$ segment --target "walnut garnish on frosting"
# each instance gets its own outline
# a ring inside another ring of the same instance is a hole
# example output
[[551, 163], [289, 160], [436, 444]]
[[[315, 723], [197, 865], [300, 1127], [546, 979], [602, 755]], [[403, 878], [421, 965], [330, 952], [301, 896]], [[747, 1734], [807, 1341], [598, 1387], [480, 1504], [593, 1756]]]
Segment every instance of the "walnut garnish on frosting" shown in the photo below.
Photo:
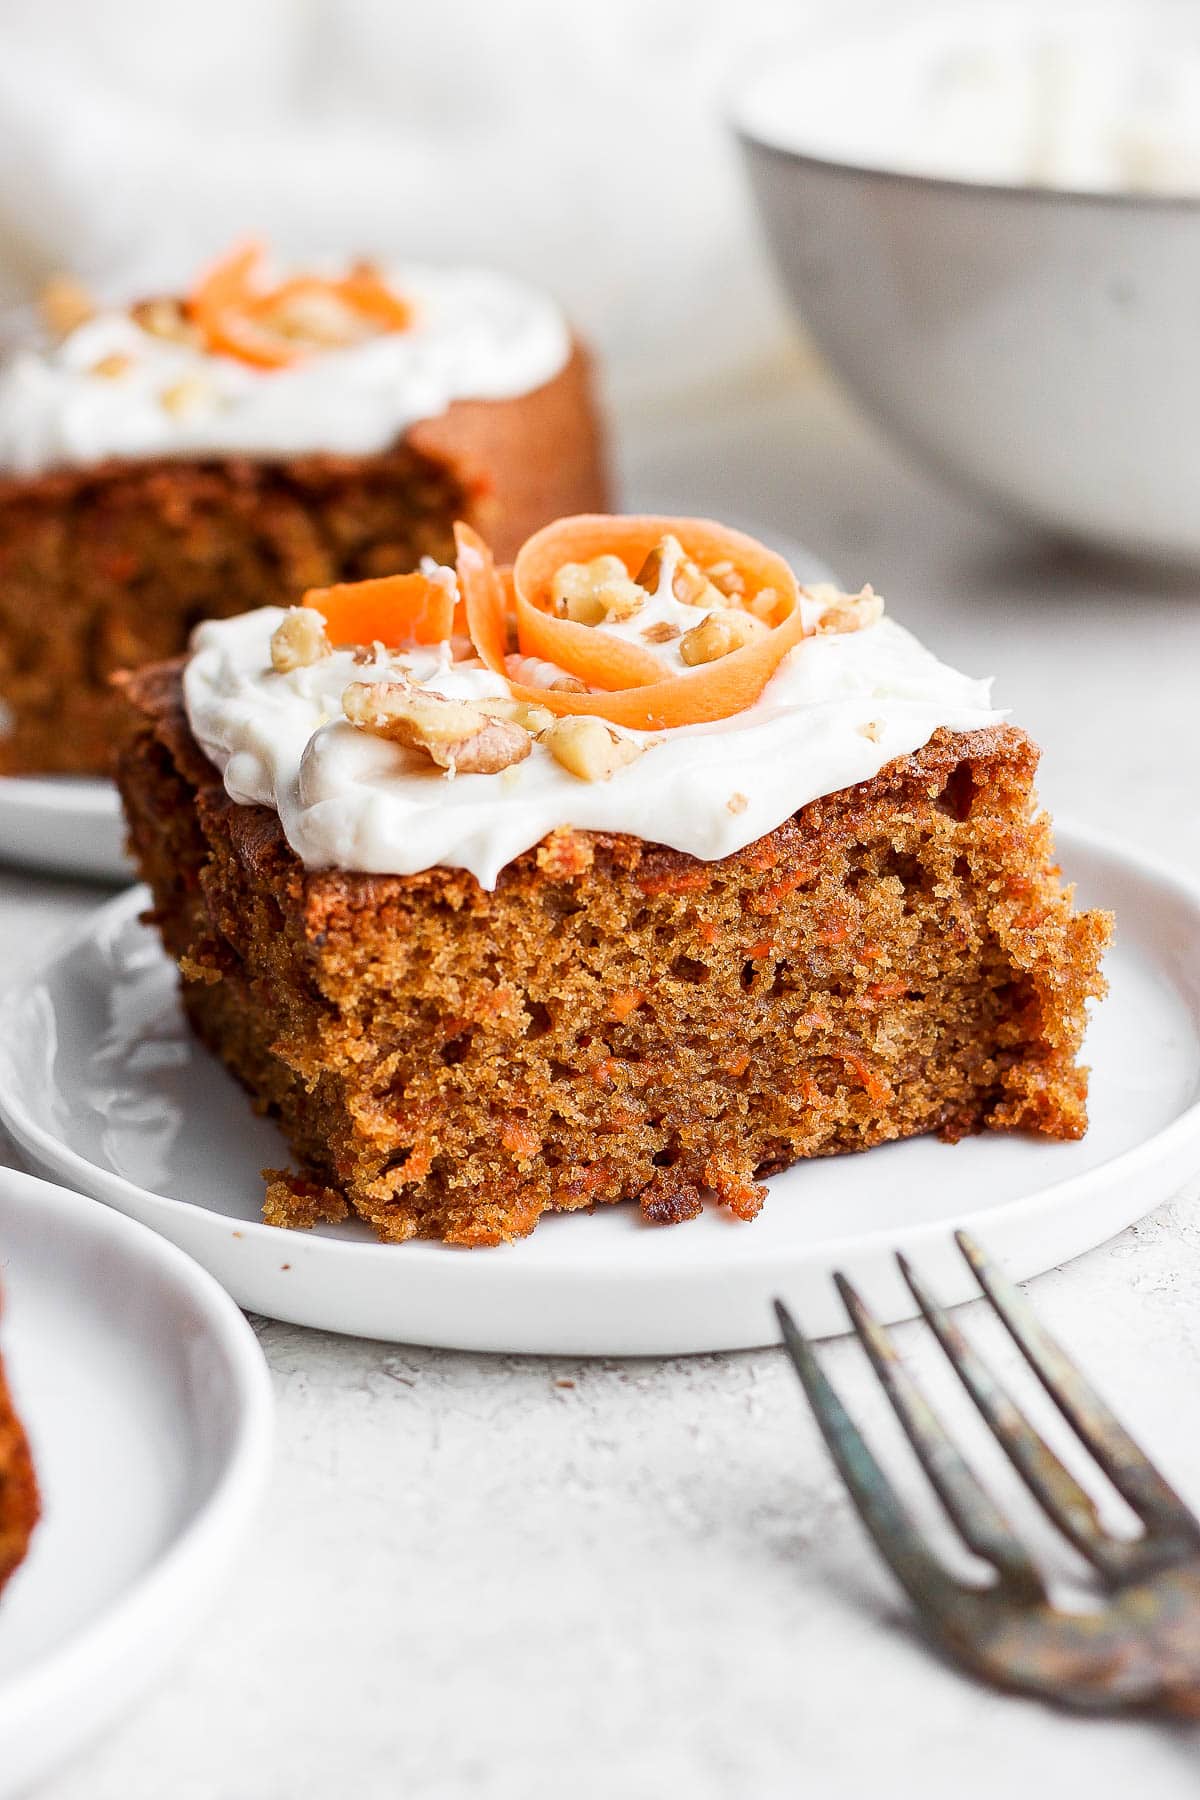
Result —
[[270, 644], [272, 667], [278, 673], [289, 673], [299, 668], [313, 665], [331, 653], [332, 647], [327, 635], [325, 617], [313, 608], [292, 607], [273, 633]]
[[621, 768], [630, 764], [642, 754], [642, 746], [614, 732], [602, 720], [584, 715], [568, 715], [556, 719], [540, 738], [559, 764], [580, 779], [590, 782], [608, 780]]
[[740, 600], [745, 596], [745, 580], [731, 561], [722, 561], [708, 566], [706, 573], [709, 581], [723, 594], [729, 599]]
[[684, 634], [679, 645], [680, 658], [687, 666], [696, 666], [709, 663], [743, 648], [766, 631], [765, 623], [750, 613], [730, 607], [708, 613], [699, 624]]
[[126, 353], [112, 352], [102, 357], [90, 367], [89, 374], [107, 379], [118, 379], [129, 373], [133, 366], [133, 358]]
[[819, 634], [836, 634], [854, 632], [875, 625], [884, 614], [884, 601], [868, 583], [855, 595], [842, 592], [831, 584], [823, 583], [814, 585], [806, 590], [810, 598], [817, 602], [820, 609], [816, 629]]
[[204, 410], [214, 397], [214, 392], [208, 383], [199, 377], [186, 377], [162, 390], [159, 399], [162, 408], [171, 415], [181, 417]]
[[[709, 615], [728, 614], [735, 622], [726, 630], [701, 630], [699, 626], [686, 634], [692, 641], [692, 654], [684, 654], [685, 663], [704, 663], [750, 642], [760, 627], [777, 624], [781, 597], [772, 586], [747, 596], [745, 579], [731, 561], [719, 561], [707, 569], [688, 556], [678, 538], [667, 532], [649, 552], [632, 578], [619, 555], [601, 555], [586, 563], [565, 563], [556, 571], [550, 588], [554, 615], [597, 628], [634, 618], [649, 601], [671, 600]], [[673, 642], [685, 634], [685, 626], [671, 619], [655, 620], [640, 633], [644, 641], [657, 646]]]
[[602, 555], [586, 563], [565, 563], [555, 572], [551, 588], [551, 598], [555, 614], [577, 623], [593, 626], [621, 622], [636, 615], [648, 599], [644, 587], [631, 579], [621, 558], [615, 555]]
[[191, 347], [198, 347], [202, 341], [199, 331], [188, 319], [180, 302], [172, 297], [157, 297], [136, 302], [131, 309], [131, 318], [147, 334], [163, 340]]
[[513, 722], [532, 735], [536, 736], [550, 727], [554, 722], [556, 715], [552, 710], [536, 703], [512, 697], [497, 697], [482, 699], [472, 703], [492, 717]]
[[346, 717], [354, 727], [422, 752], [441, 768], [452, 774], [495, 774], [527, 758], [534, 742], [529, 732], [515, 722], [490, 715], [475, 703], [448, 698], [401, 681], [383, 681], [374, 683], [356, 682], [346, 688], [341, 701]]
[[727, 597], [685, 553], [678, 539], [669, 534], [663, 536], [641, 566], [635, 579], [639, 585], [651, 593], [658, 594], [665, 568], [669, 573], [671, 594], [680, 603], [708, 609], [728, 604]]
[[39, 307], [46, 326], [55, 338], [64, 339], [94, 316], [97, 310], [94, 299], [84, 286], [73, 277], [63, 274], [51, 276], [44, 286], [39, 297]]

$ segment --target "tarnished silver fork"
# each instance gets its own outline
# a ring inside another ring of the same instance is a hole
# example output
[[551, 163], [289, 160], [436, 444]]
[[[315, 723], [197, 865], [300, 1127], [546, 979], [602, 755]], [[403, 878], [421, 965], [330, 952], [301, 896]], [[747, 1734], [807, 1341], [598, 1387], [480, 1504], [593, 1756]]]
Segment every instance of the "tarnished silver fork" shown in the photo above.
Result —
[[934, 1553], [827, 1378], [810, 1344], [781, 1302], [775, 1302], [784, 1340], [830, 1451], [868, 1531], [934, 1639], [957, 1661], [992, 1683], [1071, 1707], [1097, 1712], [1143, 1709], [1200, 1718], [1200, 1523], [1067, 1356], [1039, 1324], [1028, 1302], [966, 1234], [959, 1232], [956, 1240], [991, 1305], [1073, 1432], [1140, 1521], [1141, 1532], [1127, 1540], [1105, 1530], [1093, 1501], [902, 1255], [896, 1261], [917, 1305], [980, 1413], [1025, 1485], [1058, 1530], [1091, 1564], [1106, 1597], [1095, 1611], [1066, 1611], [1052, 1604], [1042, 1573], [899, 1358], [892, 1340], [842, 1275], [835, 1278], [851, 1322], [921, 1465], [966, 1548], [991, 1566], [995, 1578], [979, 1586], [957, 1578]]

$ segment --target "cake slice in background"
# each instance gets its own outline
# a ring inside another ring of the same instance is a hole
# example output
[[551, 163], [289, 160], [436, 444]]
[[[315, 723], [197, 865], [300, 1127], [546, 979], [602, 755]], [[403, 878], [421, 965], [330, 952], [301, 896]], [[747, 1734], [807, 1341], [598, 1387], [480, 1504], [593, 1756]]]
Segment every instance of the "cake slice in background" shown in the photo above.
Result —
[[636, 1199], [648, 1221], [679, 1222], [711, 1200], [750, 1220], [762, 1205], [764, 1177], [797, 1161], [915, 1135], [1019, 1128], [1070, 1140], [1086, 1129], [1086, 1071], [1076, 1062], [1111, 921], [1074, 910], [1033, 792], [1037, 748], [991, 708], [986, 686], [946, 668], [886, 617], [876, 594], [804, 593], [779, 556], [709, 521], [587, 517], [536, 533], [505, 579], [474, 531], [460, 530], [457, 574], [354, 587], [201, 629], [190, 661], [143, 672], [127, 684], [136, 715], [119, 774], [133, 844], [193, 1027], [286, 1131], [302, 1169], [269, 1177], [266, 1218], [297, 1226], [355, 1211], [388, 1241], [426, 1235], [462, 1245], [490, 1245], [528, 1233], [544, 1212]]
[[470, 518], [511, 554], [530, 532], [565, 510], [603, 506], [606, 495], [601, 435], [586, 356], [550, 298], [500, 274], [468, 268], [383, 270], [364, 264], [275, 280], [252, 245], [211, 268], [188, 293], [99, 309], [75, 284], [59, 282], [47, 296], [50, 330], [42, 340], [15, 346], [0, 368], [0, 693], [8, 728], [0, 738], [0, 774], [108, 771], [119, 709], [110, 684], [114, 671], [180, 653], [198, 620], [293, 601], [306, 587], [415, 569], [423, 556], [452, 559], [454, 518]]
[[0, 1360], [0, 1592], [25, 1557], [40, 1510], [37, 1485], [28, 1443], [13, 1407], [2, 1360]]

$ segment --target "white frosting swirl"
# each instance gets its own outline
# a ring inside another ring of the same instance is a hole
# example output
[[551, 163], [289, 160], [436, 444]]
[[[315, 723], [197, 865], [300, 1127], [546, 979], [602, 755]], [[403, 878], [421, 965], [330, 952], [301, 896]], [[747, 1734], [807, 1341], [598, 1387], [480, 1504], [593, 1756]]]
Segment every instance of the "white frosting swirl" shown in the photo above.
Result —
[[488, 889], [506, 864], [558, 826], [627, 833], [711, 860], [729, 855], [777, 826], [807, 802], [876, 775], [888, 761], [922, 747], [939, 726], [965, 730], [996, 723], [987, 683], [949, 669], [888, 618], [852, 634], [808, 637], [787, 656], [754, 707], [724, 721], [654, 733], [625, 733], [645, 747], [643, 756], [604, 782], [584, 782], [566, 771], [539, 742], [526, 760], [498, 775], [446, 775], [420, 753], [357, 730], [344, 717], [340, 698], [350, 682], [405, 674], [452, 698], [483, 698], [507, 693], [505, 681], [479, 665], [451, 664], [448, 647], [397, 654], [365, 667], [343, 650], [287, 675], [271, 671], [270, 638], [284, 613], [270, 608], [198, 627], [185, 674], [185, 700], [192, 731], [235, 801], [277, 809], [287, 840], [307, 867], [410, 874], [438, 865], [467, 869]]
[[[384, 451], [411, 423], [440, 415], [457, 399], [503, 399], [534, 390], [559, 373], [570, 354], [570, 334], [562, 313], [549, 297], [505, 275], [484, 270], [407, 267], [388, 271], [389, 282], [415, 306], [411, 328], [369, 338], [348, 347], [323, 350], [289, 368], [266, 370], [148, 333], [123, 309], [101, 311], [55, 346], [20, 349], [0, 368], [0, 468], [27, 475], [58, 466], [88, 465], [108, 457], [289, 456], [321, 451], [359, 456]], [[120, 374], [96, 372], [112, 357], [129, 359]]]

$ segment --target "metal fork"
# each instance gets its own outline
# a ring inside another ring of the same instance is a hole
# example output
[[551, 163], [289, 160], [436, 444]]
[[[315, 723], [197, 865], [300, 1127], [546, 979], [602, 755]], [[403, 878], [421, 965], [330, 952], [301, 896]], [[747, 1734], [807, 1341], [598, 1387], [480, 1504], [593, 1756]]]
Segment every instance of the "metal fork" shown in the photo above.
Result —
[[934, 1554], [821, 1368], [811, 1345], [780, 1301], [775, 1302], [785, 1342], [827, 1444], [866, 1527], [932, 1636], [954, 1659], [995, 1684], [1074, 1708], [1098, 1712], [1143, 1709], [1200, 1718], [1200, 1524], [1071, 1361], [1039, 1324], [1027, 1300], [963, 1231], [955, 1237], [984, 1294], [1065, 1420], [1142, 1524], [1138, 1536], [1123, 1540], [1103, 1529], [1096, 1506], [901, 1254], [896, 1262], [921, 1312], [991, 1431], [1031, 1494], [1064, 1537], [1092, 1564], [1108, 1601], [1097, 1611], [1069, 1612], [1052, 1605], [1041, 1571], [964, 1458], [895, 1350], [893, 1342], [843, 1275], [834, 1277], [853, 1327], [943, 1508], [968, 1549], [991, 1566], [995, 1578], [982, 1586], [958, 1579]]

